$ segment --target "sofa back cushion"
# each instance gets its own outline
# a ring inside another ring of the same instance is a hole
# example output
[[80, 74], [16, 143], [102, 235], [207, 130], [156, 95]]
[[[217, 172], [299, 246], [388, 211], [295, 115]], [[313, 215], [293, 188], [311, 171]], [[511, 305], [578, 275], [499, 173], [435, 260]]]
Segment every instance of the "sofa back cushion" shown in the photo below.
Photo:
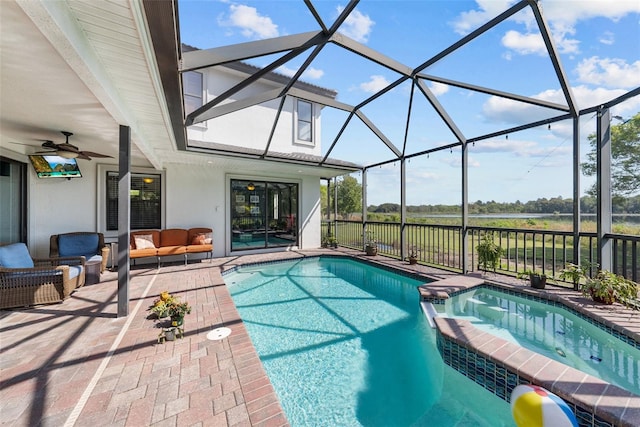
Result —
[[[151, 240], [155, 248], [160, 247], [160, 231], [156, 230], [141, 230], [132, 232], [131, 231], [130, 238], [130, 249], [145, 249], [136, 246], [136, 237], [140, 239], [146, 240], [150, 239], [146, 236], [151, 236]], [[145, 248], [151, 248], [149, 244], [149, 246]]]
[[0, 267], [11, 268], [33, 268], [34, 266], [33, 260], [30, 255], [27, 246], [23, 243], [16, 243], [4, 246], [0, 246]]
[[71, 234], [60, 234], [58, 237], [58, 253], [60, 257], [77, 256], [84, 256], [88, 258], [100, 253], [99, 242], [99, 237], [97, 233], [73, 233]]
[[184, 246], [188, 245], [188, 231], [185, 229], [166, 229], [161, 231], [160, 236], [160, 242], [162, 247], [173, 246]]
[[199, 227], [201, 228], [192, 228], [188, 230], [188, 240], [189, 244], [195, 245], [202, 244], [212, 244], [212, 228], [205, 228]]

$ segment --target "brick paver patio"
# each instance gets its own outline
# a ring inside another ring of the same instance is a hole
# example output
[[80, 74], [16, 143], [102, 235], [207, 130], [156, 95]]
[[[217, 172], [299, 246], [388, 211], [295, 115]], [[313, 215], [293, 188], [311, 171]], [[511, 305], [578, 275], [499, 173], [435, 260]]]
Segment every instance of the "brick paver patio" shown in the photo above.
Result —
[[[100, 283], [83, 287], [63, 303], [32, 308], [0, 311], [0, 421], [6, 426], [147, 426], [282, 426], [288, 424], [277, 397], [252, 344], [222, 278], [221, 271], [240, 264], [337, 252], [332, 249], [220, 258], [199, 263], [139, 267], [131, 270], [129, 317], [117, 318], [117, 272], [105, 272]], [[146, 310], [162, 290], [167, 290], [192, 304], [193, 310], [185, 319], [184, 338], [158, 344], [159, 325]], [[441, 280], [455, 274], [419, 265], [409, 266], [398, 260], [375, 256], [378, 262], [417, 271]], [[222, 327], [231, 329], [230, 336], [217, 340], [207, 339], [208, 333]], [[638, 326], [637, 317], [624, 315], [623, 323]], [[362, 256], [361, 252], [340, 249], [340, 253]], [[620, 313], [611, 312], [615, 319]]]

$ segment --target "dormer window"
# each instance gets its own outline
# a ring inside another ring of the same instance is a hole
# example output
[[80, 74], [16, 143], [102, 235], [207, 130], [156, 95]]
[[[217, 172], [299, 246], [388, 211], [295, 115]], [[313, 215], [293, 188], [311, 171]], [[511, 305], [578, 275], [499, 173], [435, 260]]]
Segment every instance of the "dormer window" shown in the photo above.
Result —
[[313, 113], [313, 106], [310, 102], [298, 99], [296, 102], [296, 142], [308, 144], [314, 144]]
[[184, 96], [185, 114], [187, 115], [199, 108], [203, 105], [203, 74], [199, 72], [191, 71], [183, 73], [183, 86]]

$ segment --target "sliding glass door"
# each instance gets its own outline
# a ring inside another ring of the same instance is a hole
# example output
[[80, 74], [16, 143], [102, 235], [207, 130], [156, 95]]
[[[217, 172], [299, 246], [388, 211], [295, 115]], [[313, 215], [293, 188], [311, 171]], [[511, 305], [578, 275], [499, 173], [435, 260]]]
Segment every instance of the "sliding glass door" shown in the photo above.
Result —
[[265, 181], [231, 180], [231, 251], [288, 246], [298, 245], [298, 226], [297, 219], [298, 185], [294, 183], [269, 182]]

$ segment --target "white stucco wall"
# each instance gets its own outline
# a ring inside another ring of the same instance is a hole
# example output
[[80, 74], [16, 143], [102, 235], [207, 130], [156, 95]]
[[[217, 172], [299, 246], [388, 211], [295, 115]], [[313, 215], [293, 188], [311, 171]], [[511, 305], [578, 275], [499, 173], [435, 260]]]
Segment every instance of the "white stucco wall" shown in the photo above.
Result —
[[[236, 146], [262, 149], [266, 147], [280, 102], [280, 98], [228, 114], [188, 128], [188, 136], [190, 140], [210, 142]], [[321, 108], [317, 105], [313, 105], [314, 120], [313, 124], [314, 144], [298, 141], [295, 137], [295, 118], [296, 98], [287, 97], [278, 121], [269, 150], [275, 152], [289, 153], [293, 152], [314, 155], [321, 155], [321, 148], [320, 144], [321, 130], [320, 126]], [[214, 71], [203, 70], [203, 83], [206, 93], [204, 103], [212, 100], [218, 95], [239, 82], [243, 76], [233, 71], [220, 67]], [[231, 100], [243, 99], [257, 95], [276, 88], [281, 87], [272, 82], [266, 81], [261, 83], [255, 83], [234, 95]], [[232, 101], [226, 100], [221, 105]]]
[[[268, 176], [252, 174], [237, 174], [237, 171], [198, 165], [168, 164], [163, 172], [165, 221], [164, 228], [211, 227], [214, 231], [214, 258], [230, 254], [229, 207], [229, 177], [244, 179], [271, 179], [298, 183], [300, 194], [299, 211], [300, 249], [320, 247], [320, 181], [318, 177], [306, 176]], [[69, 180], [63, 179], [38, 179], [28, 163], [28, 245], [34, 257], [47, 257], [49, 253], [49, 239], [52, 234], [79, 231], [101, 231], [109, 239], [115, 239], [117, 233], [104, 230], [103, 211], [104, 175], [105, 169], [112, 169], [117, 166], [82, 161], [78, 162], [84, 177]], [[138, 171], [156, 171], [131, 167]], [[20, 161], [29, 160], [15, 156]], [[280, 251], [284, 248], [273, 248]]]

